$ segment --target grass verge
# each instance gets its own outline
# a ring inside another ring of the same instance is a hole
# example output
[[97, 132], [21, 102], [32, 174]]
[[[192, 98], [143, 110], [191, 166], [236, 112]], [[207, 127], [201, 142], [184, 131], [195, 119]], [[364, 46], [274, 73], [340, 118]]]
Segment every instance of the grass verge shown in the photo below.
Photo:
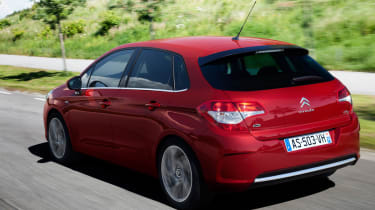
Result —
[[70, 78], [75, 76], [80, 74], [76, 72], [69, 72], [55, 71], [36, 69], [18, 67], [8, 66], [0, 66], [0, 87], [12, 90], [18, 90], [32, 92], [47, 93], [52, 89], [64, 83]]
[[[67, 72], [43, 70], [8, 66], [0, 66], [0, 87], [1, 87], [13, 90], [17, 90], [33, 92], [46, 93], [52, 89], [64, 83], [70, 78], [80, 74], [75, 72]], [[359, 117], [361, 128], [361, 146], [368, 148], [375, 149], [375, 96], [353, 95], [354, 109]]]
[[353, 95], [354, 109], [357, 114], [358, 114], [361, 127], [360, 135], [361, 137], [361, 146], [366, 148], [375, 149], [375, 96], [374, 96]]

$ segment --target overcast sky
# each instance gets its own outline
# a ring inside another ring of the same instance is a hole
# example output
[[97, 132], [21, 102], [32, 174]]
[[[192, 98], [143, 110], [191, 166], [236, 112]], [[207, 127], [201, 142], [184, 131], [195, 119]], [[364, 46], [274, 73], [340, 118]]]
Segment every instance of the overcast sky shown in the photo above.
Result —
[[0, 0], [0, 19], [14, 12], [14, 11], [18, 11], [23, 9], [31, 7], [32, 3], [32, 1], [30, 0]]

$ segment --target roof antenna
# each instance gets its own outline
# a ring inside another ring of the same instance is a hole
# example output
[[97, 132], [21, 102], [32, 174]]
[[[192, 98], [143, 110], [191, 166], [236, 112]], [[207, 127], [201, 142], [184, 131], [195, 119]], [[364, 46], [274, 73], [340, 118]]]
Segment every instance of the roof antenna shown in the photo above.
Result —
[[255, 6], [257, 1], [255, 0], [254, 1], [254, 2], [244, 22], [238, 34], [236, 35], [238, 36], [233, 37], [232, 40], [239, 40], [239, 37], [244, 27], [247, 22], [247, 21], [253, 10]]

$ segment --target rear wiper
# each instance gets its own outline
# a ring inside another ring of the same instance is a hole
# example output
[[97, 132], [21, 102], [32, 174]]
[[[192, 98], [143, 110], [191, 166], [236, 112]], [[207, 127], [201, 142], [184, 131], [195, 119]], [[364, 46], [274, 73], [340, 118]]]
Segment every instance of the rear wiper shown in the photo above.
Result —
[[307, 75], [309, 76], [304, 76], [296, 77], [292, 78], [291, 82], [293, 83], [291, 84], [298, 84], [302, 83], [320, 81], [324, 80], [324, 78], [320, 76], [314, 75]]

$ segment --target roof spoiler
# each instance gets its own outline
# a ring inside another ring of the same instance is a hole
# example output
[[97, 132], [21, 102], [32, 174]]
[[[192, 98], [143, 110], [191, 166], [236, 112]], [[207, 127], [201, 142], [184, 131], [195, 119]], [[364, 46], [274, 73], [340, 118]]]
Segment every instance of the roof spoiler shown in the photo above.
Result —
[[253, 53], [256, 54], [266, 53], [281, 52], [286, 51], [297, 50], [303, 53], [304, 54], [308, 54], [308, 50], [304, 48], [294, 45], [264, 45], [262, 46], [250, 47], [244, 48], [240, 48], [221, 52], [212, 54], [204, 57], [200, 57], [198, 60], [199, 65], [202, 66], [212, 62], [218, 60], [232, 56], [243, 54]]

